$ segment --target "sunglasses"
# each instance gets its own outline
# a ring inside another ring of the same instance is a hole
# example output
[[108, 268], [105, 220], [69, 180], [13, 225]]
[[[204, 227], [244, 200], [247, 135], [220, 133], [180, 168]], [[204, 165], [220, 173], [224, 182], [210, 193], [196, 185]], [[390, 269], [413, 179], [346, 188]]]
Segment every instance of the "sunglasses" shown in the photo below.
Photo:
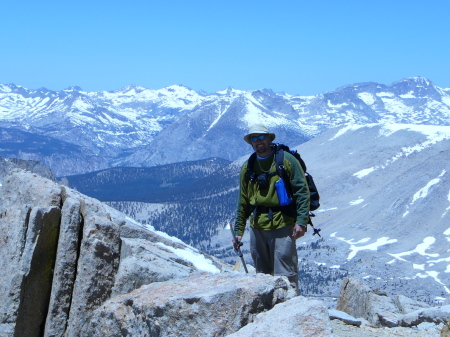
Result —
[[255, 142], [259, 140], [261, 141], [266, 139], [267, 135], [266, 134], [262, 134], [258, 136], [253, 136], [249, 138], [251, 142]]

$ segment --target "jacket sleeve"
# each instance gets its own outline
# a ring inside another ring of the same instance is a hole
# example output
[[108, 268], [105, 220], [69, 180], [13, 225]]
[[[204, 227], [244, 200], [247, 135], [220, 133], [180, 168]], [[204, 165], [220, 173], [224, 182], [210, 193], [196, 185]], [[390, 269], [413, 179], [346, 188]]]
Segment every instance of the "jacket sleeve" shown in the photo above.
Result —
[[295, 157], [285, 152], [285, 158], [289, 163], [290, 170], [287, 172], [290, 178], [291, 185], [292, 189], [293, 197], [296, 204], [297, 213], [296, 224], [307, 226], [309, 219], [310, 198], [310, 194], [306, 179], [305, 174], [298, 161]]
[[247, 161], [241, 168], [240, 178], [240, 182], [238, 198], [236, 210], [236, 215], [234, 229], [235, 234], [242, 236], [245, 230], [247, 218], [249, 217], [249, 200], [247, 192], [248, 182], [245, 176], [247, 168]]

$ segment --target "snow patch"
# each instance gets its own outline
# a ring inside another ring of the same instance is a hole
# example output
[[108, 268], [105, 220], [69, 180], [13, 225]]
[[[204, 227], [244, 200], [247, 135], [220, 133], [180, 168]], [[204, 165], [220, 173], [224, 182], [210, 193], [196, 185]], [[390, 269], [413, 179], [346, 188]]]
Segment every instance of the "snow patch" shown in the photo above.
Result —
[[365, 169], [364, 169], [357, 172], [352, 175], [355, 176], [360, 179], [361, 179], [369, 174], [374, 171], [375, 171], [375, 168], [373, 167]]
[[181, 258], [193, 264], [197, 269], [208, 272], [213, 273], [220, 273], [220, 271], [217, 267], [213, 265], [212, 261], [208, 259], [195, 248], [188, 245], [179, 239], [175, 237], [170, 236], [166, 233], [155, 230], [154, 226], [148, 225], [144, 225], [140, 223], [129, 217], [126, 217], [126, 220], [137, 225], [145, 228], [175, 243], [181, 244], [185, 247], [184, 249], [171, 247], [161, 242], [157, 242], [156, 244], [166, 249], [171, 251]]
[[446, 258], [441, 258], [434, 260], [429, 260], [428, 263], [430, 265], [434, 265], [435, 263], [446, 262], [450, 262], [450, 256]]
[[353, 205], [351, 206], [360, 204], [365, 201], [363, 200], [365, 199], [360, 198], [352, 201], [350, 201], [350, 205]]
[[444, 96], [440, 99], [442, 99], [442, 101], [445, 105], [450, 106], [450, 97], [446, 96]]
[[414, 194], [413, 199], [411, 203], [411, 205], [416, 201], [419, 199], [427, 197], [429, 193], [430, 188], [434, 185], [438, 184], [441, 180], [440, 178], [446, 173], [446, 170], [443, 170], [441, 174], [436, 178], [427, 183], [427, 185]]
[[323, 213], [329, 211], [337, 210], [339, 208], [335, 207], [331, 207], [333, 208], [323, 209], [315, 211], [317, 213]]
[[332, 108], [340, 108], [347, 105], [349, 104], [346, 102], [339, 104], [332, 104], [330, 100], [328, 100], [327, 105]]
[[163, 237], [176, 243], [182, 244], [183, 245], [187, 247], [189, 247], [188, 245], [181, 240], [176, 237], [171, 236], [164, 232], [158, 231], [152, 226], [150, 225], [142, 225], [142, 224], [140, 225], [151, 231]]
[[181, 249], [168, 246], [160, 242], [156, 243], [156, 244], [162, 247], [171, 251], [181, 258], [187, 261], [192, 263], [197, 269], [208, 272], [213, 273], [220, 273], [220, 270], [212, 264], [212, 261], [205, 258], [205, 256], [192, 249], [187, 248], [185, 249]]
[[411, 115], [415, 112], [414, 111], [413, 107], [406, 105], [401, 99], [393, 97], [380, 97], [383, 102], [386, 110], [387, 110], [392, 114], [397, 115], [397, 118], [401, 118], [402, 116]]
[[376, 102], [376, 98], [371, 93], [363, 92], [364, 93], [360, 93], [357, 95], [365, 104], [370, 105], [374, 104]]
[[397, 131], [404, 130], [418, 132], [424, 134], [427, 138], [435, 143], [446, 139], [450, 139], [450, 126], [423, 125], [405, 124], [384, 124], [380, 130], [380, 135], [389, 136]]
[[[328, 140], [331, 141], [343, 135], [349, 131], [354, 131], [364, 127], [370, 127], [373, 125], [349, 125], [340, 129], [333, 137]], [[375, 123], [374, 125], [376, 125]]]
[[445, 291], [448, 293], [450, 293], [450, 289], [438, 278], [439, 274], [439, 272], [435, 271], [426, 271], [425, 274], [420, 274], [420, 273], [416, 275], [417, 277], [422, 278], [432, 277], [436, 282], [444, 286]]
[[366, 245], [358, 245], [360, 244], [368, 242], [372, 239], [370, 238], [365, 238], [360, 240], [356, 242], [353, 242], [354, 239], [347, 240], [343, 238], [336, 237], [336, 233], [334, 233], [329, 236], [335, 237], [339, 240], [343, 241], [349, 244], [350, 244], [350, 248], [351, 252], [349, 254], [346, 260], [350, 260], [356, 256], [357, 252], [365, 250], [368, 250], [377, 251], [379, 247], [389, 244], [397, 242], [397, 239], [390, 239], [387, 237], [382, 237], [378, 239], [374, 242]]
[[378, 247], [389, 244], [397, 242], [397, 239], [390, 239], [387, 237], [383, 237], [378, 239], [377, 240], [377, 241], [373, 243], [364, 246], [360, 246], [352, 245], [350, 247], [351, 252], [347, 258], [347, 260], [351, 260], [354, 256], [355, 257], [358, 251], [367, 250], [377, 251]]
[[404, 98], [416, 98], [416, 96], [415, 96], [413, 91], [411, 91], [406, 94], [399, 95], [399, 97]]
[[380, 92], [376, 94], [377, 96], [381, 98], [384, 97], [394, 97], [396, 96], [392, 93], [388, 92]]
[[429, 194], [430, 189], [435, 185], [441, 182], [441, 177], [445, 175], [446, 171], [445, 168], [438, 177], [433, 179], [429, 182], [428, 181], [427, 185], [422, 188], [413, 195], [413, 198], [410, 204], [411, 205], [408, 205], [406, 210], [402, 217], [405, 217], [408, 213], [409, 215], [409, 206], [412, 206], [418, 199], [422, 199], [427, 197]]
[[[445, 211], [441, 217], [442, 218], [447, 214], [450, 209], [450, 206], [448, 206]], [[450, 189], [447, 197], [447, 198], [450, 203]]]
[[394, 254], [390, 253], [388, 254], [399, 260], [404, 261], [408, 261], [403, 258], [403, 257], [411, 255], [415, 253], [420, 254], [418, 255], [433, 257], [437, 257], [440, 255], [438, 254], [432, 254], [425, 252], [433, 245], [436, 240], [434, 237], [428, 237], [424, 238], [423, 242], [417, 245], [415, 249], [406, 252]]

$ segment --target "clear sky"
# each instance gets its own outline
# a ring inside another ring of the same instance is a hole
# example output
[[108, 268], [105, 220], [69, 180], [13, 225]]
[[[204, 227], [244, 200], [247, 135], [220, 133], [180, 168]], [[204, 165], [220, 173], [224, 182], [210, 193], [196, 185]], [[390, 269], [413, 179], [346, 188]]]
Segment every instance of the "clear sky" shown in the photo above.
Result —
[[48, 1], [0, 0], [0, 84], [14, 83], [34, 90], [43, 87], [53, 90], [61, 90], [75, 84], [86, 91], [115, 90], [131, 84], [157, 89], [174, 84], [184, 85], [192, 89], [216, 92], [229, 86], [243, 90], [270, 88], [277, 92], [302, 95], [318, 94], [347, 84], [372, 81], [388, 85], [405, 77], [424, 76], [440, 87], [450, 88], [450, 0], [356, 0], [352, 1], [312, 0], [254, 0], [158, 0], [108, 0]]

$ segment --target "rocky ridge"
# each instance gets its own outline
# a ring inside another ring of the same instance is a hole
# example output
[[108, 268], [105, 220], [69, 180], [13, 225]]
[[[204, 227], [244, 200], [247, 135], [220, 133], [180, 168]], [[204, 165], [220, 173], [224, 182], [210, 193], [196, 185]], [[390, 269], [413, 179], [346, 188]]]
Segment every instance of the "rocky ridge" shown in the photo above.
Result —
[[0, 185], [5, 176], [9, 174], [13, 169], [21, 169], [36, 173], [51, 180], [56, 181], [56, 178], [51, 170], [40, 162], [39, 161], [18, 159], [19, 158], [4, 158], [0, 156]]

